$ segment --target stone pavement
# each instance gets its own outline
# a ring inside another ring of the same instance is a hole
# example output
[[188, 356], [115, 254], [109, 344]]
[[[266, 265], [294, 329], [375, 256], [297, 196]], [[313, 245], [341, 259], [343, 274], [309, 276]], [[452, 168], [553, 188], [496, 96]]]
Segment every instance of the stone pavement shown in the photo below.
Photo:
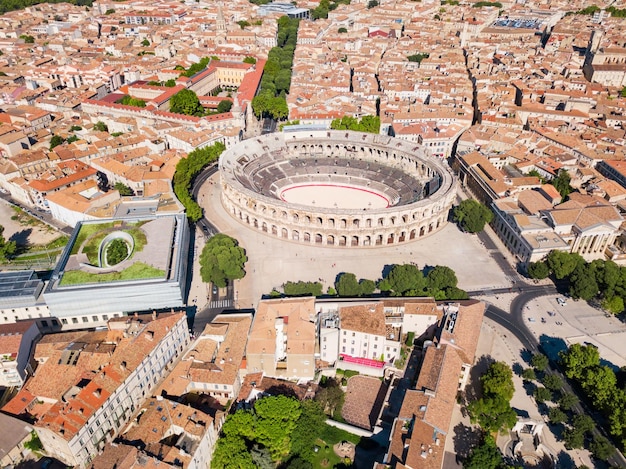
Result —
[[468, 290], [508, 287], [510, 283], [476, 236], [461, 233], [454, 224], [449, 224], [440, 231], [424, 239], [396, 246], [375, 248], [348, 248], [309, 246], [276, 238], [245, 226], [230, 217], [223, 208], [219, 199], [219, 173], [202, 186], [198, 199], [205, 210], [206, 216], [220, 231], [239, 240], [241, 246], [245, 248], [249, 260], [246, 266], [247, 276], [236, 283], [238, 307], [243, 308], [255, 307], [261, 296], [289, 281], [322, 281], [325, 290], [334, 285], [337, 275], [343, 272], [352, 272], [359, 278], [376, 280], [382, 277], [383, 269], [389, 265], [414, 262], [421, 268], [427, 265], [447, 265], [455, 271], [459, 280], [459, 287]]

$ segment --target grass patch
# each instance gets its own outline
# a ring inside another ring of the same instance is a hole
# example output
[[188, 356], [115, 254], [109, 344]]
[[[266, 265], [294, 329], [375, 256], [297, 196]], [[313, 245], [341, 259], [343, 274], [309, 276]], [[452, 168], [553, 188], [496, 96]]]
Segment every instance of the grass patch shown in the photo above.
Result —
[[90, 237], [96, 234], [99, 231], [114, 227], [115, 222], [108, 222], [110, 223], [92, 224], [82, 225], [75, 242], [70, 253], [72, 255], [78, 254], [80, 248], [83, 243]]
[[358, 445], [361, 439], [360, 437], [346, 431], [327, 424], [324, 424], [320, 431], [320, 437], [315, 443], [319, 447], [319, 451], [315, 453], [310, 461], [314, 468], [320, 468], [327, 467], [331, 468], [343, 462], [343, 459], [336, 455], [333, 450], [333, 445], [342, 441], [348, 441]]
[[160, 278], [165, 276], [165, 271], [153, 267], [141, 262], [137, 262], [129, 267], [119, 272], [101, 273], [103, 274], [90, 273], [77, 270], [65, 272], [59, 285], [63, 286], [94, 283], [100, 283], [127, 280], [134, 280], [156, 278]]
[[68, 236], [63, 235], [46, 244], [34, 245], [28, 247], [28, 252], [36, 252], [50, 250], [60, 250], [66, 246], [69, 240]]

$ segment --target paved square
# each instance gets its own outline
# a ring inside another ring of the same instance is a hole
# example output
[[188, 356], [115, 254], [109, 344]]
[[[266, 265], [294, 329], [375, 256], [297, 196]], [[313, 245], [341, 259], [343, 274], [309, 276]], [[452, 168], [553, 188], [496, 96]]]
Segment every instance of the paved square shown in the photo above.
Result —
[[445, 265], [454, 269], [459, 280], [459, 287], [468, 290], [509, 286], [510, 282], [475, 236], [461, 233], [454, 224], [449, 224], [438, 232], [423, 239], [390, 247], [370, 248], [351, 248], [308, 246], [279, 239], [249, 228], [230, 217], [223, 208], [219, 199], [219, 175], [215, 174], [202, 188], [199, 195], [199, 202], [204, 207], [206, 216], [222, 232], [237, 239], [245, 249], [249, 260], [246, 265], [247, 277], [237, 282], [238, 308], [254, 307], [263, 294], [267, 294], [274, 288], [278, 288], [287, 281], [322, 281], [325, 290], [333, 285], [337, 275], [343, 272], [353, 272], [358, 278], [381, 279], [384, 266], [415, 262], [420, 269], [427, 265]]

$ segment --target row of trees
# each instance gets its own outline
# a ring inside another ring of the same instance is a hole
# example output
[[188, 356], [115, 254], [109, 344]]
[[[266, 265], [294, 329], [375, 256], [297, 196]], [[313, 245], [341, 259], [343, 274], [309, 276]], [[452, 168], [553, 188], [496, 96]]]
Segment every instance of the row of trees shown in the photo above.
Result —
[[189, 153], [186, 158], [182, 158], [177, 165], [173, 180], [174, 191], [178, 199], [185, 206], [187, 217], [194, 223], [198, 221], [202, 216], [202, 209], [192, 197], [190, 193], [193, 180], [206, 166], [218, 160], [219, 156], [226, 148], [223, 144], [218, 142], [210, 146], [196, 149]]
[[252, 109], [257, 118], [270, 116], [275, 119], [285, 119], [288, 115], [288, 108], [285, 95], [289, 92], [294, 52], [297, 41], [297, 32], [300, 20], [282, 16], [278, 21], [277, 46], [272, 48], [268, 54], [268, 58], [264, 67], [263, 76], [261, 80], [259, 93], [252, 99]]
[[611, 261], [599, 259], [587, 263], [579, 254], [554, 250], [550, 252], [544, 261], [530, 263], [528, 267], [528, 274], [531, 278], [542, 279], [552, 275], [558, 280], [566, 280], [569, 284], [569, 292], [572, 297], [582, 299], [587, 301], [595, 299], [599, 300], [603, 308], [616, 314], [621, 313], [624, 309], [624, 298], [626, 298], [626, 267], [621, 267]]
[[473, 449], [463, 464], [464, 469], [501, 469], [513, 467], [507, 464], [496, 444], [492, 434], [511, 429], [517, 421], [517, 416], [510, 404], [515, 389], [513, 381], [511, 368], [504, 362], [495, 362], [490, 364], [485, 373], [480, 378], [482, 397], [469, 403], [467, 408], [471, 421], [479, 424], [483, 432], [481, 443]]
[[345, 116], [339, 119], [334, 119], [331, 123], [331, 129], [338, 130], [350, 130], [378, 134], [380, 130], [380, 117], [376, 116], [364, 116], [360, 119], [349, 116]]
[[0, 15], [12, 11], [21, 10], [36, 4], [43, 3], [65, 3], [65, 2], [80, 6], [92, 6], [93, 0], [48, 0], [44, 2], [41, 0], [3, 0], [0, 4]]
[[[572, 344], [567, 351], [563, 351], [559, 353], [560, 362], [566, 376], [578, 385], [589, 399], [594, 407], [603, 413], [608, 423], [608, 430], [622, 448], [626, 448], [626, 392], [623, 383], [619, 384], [617, 375], [612, 368], [601, 364], [599, 352], [597, 348], [591, 345]], [[577, 442], [582, 439], [578, 437]]]
[[243, 469], [261, 467], [275, 467], [282, 462], [280, 467], [288, 469], [312, 469], [315, 458], [314, 447], [320, 444], [320, 440], [331, 445], [337, 442], [338, 431], [324, 422], [326, 418], [322, 405], [316, 400], [301, 401], [281, 395], [262, 398], [256, 401], [253, 408], [249, 410], [240, 409], [228, 416], [222, 427], [222, 434], [217, 443], [210, 466], [218, 469]]
[[140, 99], [131, 97], [130, 95], [125, 95], [120, 99], [115, 102], [119, 103], [119, 104], [131, 106], [138, 107], [142, 108], [146, 106], [146, 104], [145, 100]]
[[[454, 271], [446, 266], [425, 267], [421, 270], [414, 264], [397, 264], [392, 267], [383, 278], [376, 282], [369, 279], [363, 279], [357, 280], [356, 274], [344, 272], [338, 275], [333, 288], [329, 288], [328, 294], [344, 297], [355, 297], [372, 295], [378, 290], [383, 293], [392, 296], [404, 296], [433, 297], [438, 300], [450, 299], [454, 300], [467, 299], [468, 295], [465, 291], [457, 287], [458, 280]], [[283, 285], [283, 291], [286, 296], [319, 296], [323, 294], [321, 282], [300, 282], [288, 282]], [[277, 292], [272, 296], [279, 296]]]
[[216, 234], [207, 241], [200, 256], [200, 272], [202, 280], [207, 283], [211, 282], [220, 287], [225, 287], [228, 281], [243, 278], [246, 273], [244, 269], [247, 259], [244, 249], [240, 247], [235, 239], [223, 234]]
[[[606, 460], [613, 454], [614, 448], [606, 438], [600, 435], [592, 435], [593, 421], [589, 416], [579, 414], [574, 410], [579, 400], [573, 393], [563, 391], [563, 379], [559, 375], [547, 373], [548, 363], [548, 358], [540, 353], [532, 355], [531, 362], [532, 368], [523, 369], [522, 376], [527, 386], [535, 386], [533, 394], [538, 405], [545, 405], [549, 402], [554, 403], [548, 410], [548, 417], [552, 425], [563, 426], [562, 431], [554, 434], [560, 434], [567, 449], [582, 448], [587, 440], [589, 449], [597, 459]], [[533, 381], [537, 381], [544, 386], [535, 385]]]

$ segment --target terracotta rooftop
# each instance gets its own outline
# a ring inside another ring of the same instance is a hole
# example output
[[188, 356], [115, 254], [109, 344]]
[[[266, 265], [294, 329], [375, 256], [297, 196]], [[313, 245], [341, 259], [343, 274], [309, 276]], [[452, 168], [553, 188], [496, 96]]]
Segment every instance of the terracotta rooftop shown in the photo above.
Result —
[[370, 304], [351, 306], [343, 306], [339, 308], [339, 313], [341, 324], [341, 329], [344, 330], [359, 332], [381, 336], [386, 336], [385, 317], [382, 303], [370, 303]]
[[343, 418], [350, 424], [370, 431], [374, 426], [383, 404], [388, 387], [384, 382], [377, 378], [368, 376], [357, 375], [349, 378], [347, 384], [347, 391], [345, 395], [345, 400], [341, 413]]

